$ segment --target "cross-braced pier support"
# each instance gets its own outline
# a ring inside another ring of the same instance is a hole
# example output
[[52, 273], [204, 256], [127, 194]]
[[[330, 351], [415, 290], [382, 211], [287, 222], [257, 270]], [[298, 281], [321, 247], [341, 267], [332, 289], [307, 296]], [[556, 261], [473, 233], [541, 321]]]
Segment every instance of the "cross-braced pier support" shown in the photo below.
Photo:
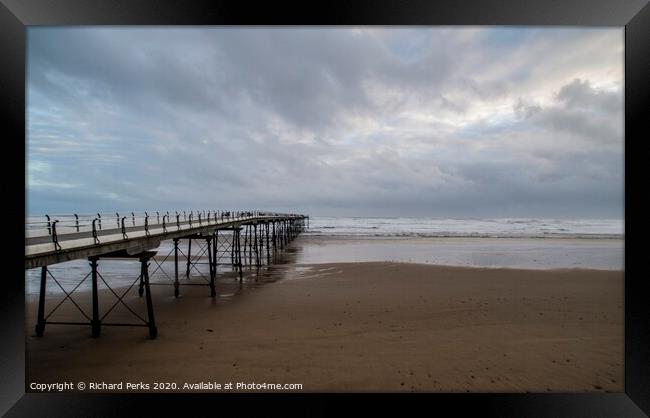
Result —
[[[209, 233], [197, 234], [173, 239], [173, 250], [164, 258], [163, 263], [173, 252], [174, 273], [173, 280], [162, 268], [162, 264], [157, 262], [158, 266], [154, 273], [159, 271], [173, 281], [175, 298], [180, 295], [180, 287], [188, 285], [199, 286], [209, 286], [211, 297], [216, 297], [216, 281], [218, 265], [229, 265], [234, 272], [238, 273], [240, 281], [243, 277], [240, 233], [241, 227], [216, 229]], [[202, 277], [206, 283], [199, 283], [187, 282], [179, 280], [179, 273], [180, 265], [179, 254], [185, 258], [185, 275], [187, 279], [198, 276]], [[186, 255], [181, 249], [181, 240], [188, 240]], [[197, 266], [208, 264], [208, 276], [202, 271]], [[140, 296], [143, 294], [141, 282]], [[166, 283], [153, 283], [157, 285], [163, 285]], [[207, 257], [207, 262], [201, 260]], [[196, 274], [192, 276], [192, 269]], [[193, 256], [192, 251], [193, 247], [195, 251]], [[225, 258], [228, 262], [224, 263]]]
[[[174, 268], [174, 276], [173, 280], [174, 292], [174, 297], [180, 297], [180, 285], [204, 285], [210, 288], [211, 297], [216, 297], [215, 278], [216, 280], [215, 247], [216, 231], [211, 233], [195, 234], [186, 237], [176, 238], [173, 239]], [[179, 253], [185, 256], [185, 277], [190, 280], [192, 268], [202, 277], [206, 280], [206, 284], [200, 283], [182, 283], [179, 279]], [[204, 245], [199, 244], [195, 256], [192, 255], [192, 241], [205, 241]], [[202, 264], [208, 264], [209, 270], [207, 279], [204, 274], [199, 270], [197, 266]], [[187, 254], [184, 254], [180, 248], [180, 240], [187, 239], [188, 243]], [[207, 255], [208, 259], [207, 263], [200, 260]], [[162, 266], [159, 262], [157, 271], [162, 269]], [[142, 297], [142, 290], [139, 291]], [[168, 276], [163, 269], [163, 273]], [[165, 283], [155, 283], [159, 285]], [[142, 289], [143, 283], [140, 284]], [[167, 258], [166, 256], [163, 263]]]
[[213, 253], [212, 260], [216, 277], [217, 266], [222, 265], [231, 267], [232, 271], [236, 273], [241, 281], [243, 277], [242, 262], [242, 248], [246, 249], [247, 241], [247, 230], [244, 235], [245, 245], [241, 245], [241, 233], [242, 227], [233, 227], [229, 228], [216, 230], [214, 234], [214, 240], [212, 245]]
[[244, 244], [242, 248], [243, 258], [248, 266], [262, 267], [266, 258], [266, 264], [270, 264], [280, 250], [284, 250], [305, 228], [304, 219], [295, 220], [267, 221], [247, 223], [243, 225], [244, 234]]
[[[104, 255], [100, 258], [138, 258], [140, 263], [140, 275], [122, 294], [118, 294], [106, 281], [99, 272], [98, 267], [100, 256], [88, 257], [91, 270], [75, 287], [72, 291], [68, 292], [51, 273], [46, 266], [41, 266], [41, 277], [36, 329], [36, 336], [42, 337], [47, 324], [66, 325], [81, 325], [90, 326], [92, 337], [100, 337], [102, 326], [143, 326], [148, 328], [150, 338], [156, 338], [157, 332], [149, 280], [149, 260], [156, 253], [146, 251], [137, 255], [130, 255], [125, 252]], [[143, 318], [127, 305], [124, 298], [139, 279], [141, 281], [146, 301], [147, 319]], [[86, 318], [87, 322], [52, 321], [48, 319], [66, 300], [70, 300], [81, 314]], [[45, 311], [45, 298], [47, 278], [48, 274], [61, 289], [65, 295], [64, 299], [57, 304], [46, 316]], [[91, 316], [87, 314], [71, 296], [90, 275], [91, 281]], [[142, 323], [108, 323], [103, 321], [118, 304], [122, 304], [132, 314], [139, 319]], [[115, 296], [116, 300], [113, 305], [100, 317], [99, 294], [98, 286], [100, 278], [108, 290]]]

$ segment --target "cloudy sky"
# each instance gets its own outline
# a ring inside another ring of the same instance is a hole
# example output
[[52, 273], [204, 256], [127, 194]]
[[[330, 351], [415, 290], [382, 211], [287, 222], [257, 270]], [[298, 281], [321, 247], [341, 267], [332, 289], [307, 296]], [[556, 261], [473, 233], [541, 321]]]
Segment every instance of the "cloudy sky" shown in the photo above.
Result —
[[30, 214], [165, 209], [265, 209], [308, 213], [312, 215], [489, 217], [623, 217], [623, 30], [619, 28], [500, 28], [496, 27], [338, 28], [44, 28], [28, 28], [27, 119], [27, 205]]

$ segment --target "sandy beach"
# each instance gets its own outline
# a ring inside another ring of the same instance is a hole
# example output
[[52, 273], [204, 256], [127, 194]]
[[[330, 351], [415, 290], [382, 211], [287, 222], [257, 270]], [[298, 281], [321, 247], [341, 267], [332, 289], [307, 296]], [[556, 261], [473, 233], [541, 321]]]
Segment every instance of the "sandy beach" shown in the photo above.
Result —
[[[26, 381], [40, 383], [71, 382], [174, 382], [181, 386], [186, 382], [300, 383], [304, 392], [416, 391], [421, 392], [554, 392], [622, 391], [624, 371], [623, 308], [624, 282], [623, 271], [575, 269], [535, 270], [453, 267], [393, 262], [368, 262], [278, 266], [274, 272], [282, 276], [255, 287], [249, 283], [264, 279], [245, 275], [243, 289], [232, 279], [223, 277], [222, 297], [212, 300], [205, 287], [183, 286], [182, 297], [174, 300], [170, 286], [152, 286], [159, 338], [149, 341], [145, 328], [104, 327], [100, 338], [91, 338], [89, 327], [47, 326], [43, 339], [34, 336], [36, 297], [28, 295], [26, 330]], [[79, 318], [71, 304], [63, 304], [57, 318]], [[129, 302], [142, 309], [143, 303], [134, 291]], [[102, 306], [110, 306], [110, 294], [101, 294]], [[86, 293], [74, 296], [79, 302], [91, 299]]]

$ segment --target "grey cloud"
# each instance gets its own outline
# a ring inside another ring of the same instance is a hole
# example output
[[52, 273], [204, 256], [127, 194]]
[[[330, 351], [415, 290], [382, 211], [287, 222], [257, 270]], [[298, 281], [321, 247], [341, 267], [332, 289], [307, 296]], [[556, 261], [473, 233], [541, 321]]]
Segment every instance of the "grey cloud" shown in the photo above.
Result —
[[[366, 215], [403, 213], [446, 216], [481, 213], [525, 216], [538, 210], [567, 214], [582, 213], [580, 199], [602, 214], [619, 213], [622, 197], [622, 92], [600, 90], [588, 81], [574, 81], [576, 69], [585, 64], [578, 61], [566, 66], [566, 77], [549, 104], [538, 104], [527, 92], [535, 78], [529, 47], [551, 57], [558, 42], [590, 43], [607, 31], [514, 30], [506, 33], [485, 29], [468, 32], [420, 28], [400, 29], [273, 29], [261, 28], [117, 29], [29, 28], [27, 153], [29, 209], [38, 212], [58, 208], [98, 210], [210, 207], [252, 207]], [[514, 105], [511, 114], [484, 115], [484, 109], [508, 101]], [[595, 145], [595, 149], [576, 150], [576, 141]], [[513, 68], [501, 68], [504, 61]]]
[[620, 148], [622, 140], [622, 116], [623, 104], [621, 91], [601, 92], [592, 88], [589, 82], [576, 79], [562, 87], [556, 95], [556, 102], [549, 106], [543, 106], [531, 104], [527, 105], [520, 101], [514, 107], [515, 111], [521, 118], [538, 125], [548, 128], [553, 131], [566, 132], [570, 133], [589, 142], [595, 142]]
[[620, 91], [614, 92], [602, 92], [593, 88], [588, 80], [575, 79], [570, 83], [562, 87], [557, 95], [558, 99], [566, 104], [566, 107], [575, 108], [595, 108], [607, 112], [611, 112], [620, 113], [622, 109], [622, 95]]

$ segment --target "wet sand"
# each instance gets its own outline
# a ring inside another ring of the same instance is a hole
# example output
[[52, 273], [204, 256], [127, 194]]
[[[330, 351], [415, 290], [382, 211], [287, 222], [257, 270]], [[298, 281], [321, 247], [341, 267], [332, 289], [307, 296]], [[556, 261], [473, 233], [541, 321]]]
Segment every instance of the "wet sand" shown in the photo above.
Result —
[[[623, 318], [623, 272], [598, 270], [529, 270], [450, 267], [389, 262], [323, 264], [279, 267], [273, 273], [284, 277], [264, 285], [243, 287], [235, 297], [211, 299], [205, 287], [189, 286], [182, 288], [182, 298], [174, 299], [169, 286], [152, 286], [159, 337], [149, 341], [145, 328], [104, 327], [100, 339], [91, 338], [89, 327], [47, 326], [44, 338], [34, 337], [35, 296], [28, 296], [26, 372], [27, 382], [176, 382], [181, 388], [184, 382], [301, 383], [304, 391], [535, 392], [623, 391]], [[63, 304], [57, 318], [79, 318], [70, 304]], [[142, 311], [143, 303], [135, 294], [128, 299]], [[234, 279], [222, 278], [231, 287], [239, 288]], [[107, 307], [109, 295], [102, 295], [102, 306]], [[75, 300], [89, 300], [88, 294], [80, 294]], [[244, 283], [256, 280], [245, 276]]]

